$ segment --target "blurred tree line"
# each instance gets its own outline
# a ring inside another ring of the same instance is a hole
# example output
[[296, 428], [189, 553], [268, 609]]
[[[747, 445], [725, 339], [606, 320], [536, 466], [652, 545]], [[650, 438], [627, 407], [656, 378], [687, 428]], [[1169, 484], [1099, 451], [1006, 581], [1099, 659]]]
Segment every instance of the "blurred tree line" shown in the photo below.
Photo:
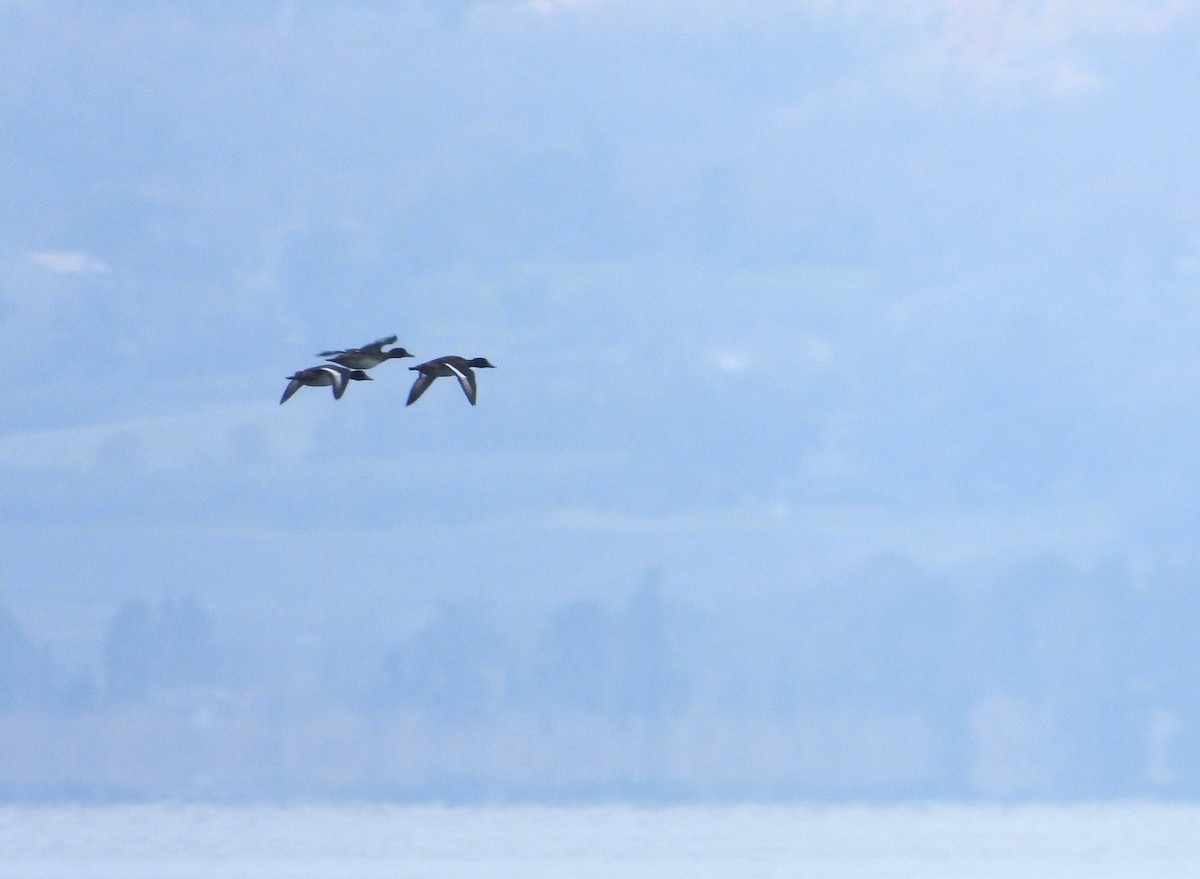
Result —
[[[114, 608], [94, 668], [67, 669], [0, 606], [0, 741], [0, 792], [94, 790], [130, 793], [281, 795], [292, 793], [398, 796], [674, 796], [825, 797], [852, 796], [1102, 796], [1200, 793], [1200, 606], [1191, 569], [1135, 574], [1119, 562], [1083, 569], [1051, 557], [1026, 559], [996, 570], [935, 575], [899, 557], [867, 561], [798, 593], [763, 618], [739, 624], [672, 598], [651, 578], [617, 602], [570, 598], [519, 632], [487, 605], [446, 602], [415, 630], [396, 638], [357, 679], [332, 686], [319, 673], [294, 675], [286, 686], [255, 668], [237, 632], [224, 632], [196, 597], [133, 598]], [[107, 743], [105, 770], [55, 763], [54, 781], [35, 784], [37, 761], [88, 736]], [[304, 666], [304, 656], [283, 657], [283, 667]]]

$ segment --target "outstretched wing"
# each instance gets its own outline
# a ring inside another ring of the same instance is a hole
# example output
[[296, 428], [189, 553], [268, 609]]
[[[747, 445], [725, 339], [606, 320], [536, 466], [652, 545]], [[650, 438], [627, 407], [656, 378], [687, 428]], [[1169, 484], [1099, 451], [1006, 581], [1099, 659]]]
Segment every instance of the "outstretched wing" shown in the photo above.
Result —
[[367, 345], [363, 346], [361, 350], [365, 352], [382, 353], [382, 347], [395, 343], [398, 338], [395, 334], [387, 337], [379, 339]]
[[321, 368], [330, 376], [332, 393], [335, 399], [340, 399], [349, 383], [348, 373], [342, 367], [336, 367], [330, 366]]
[[303, 383], [297, 379], [292, 379], [286, 387], [284, 392], [280, 401], [280, 405], [287, 401], [299, 388], [303, 386]]
[[369, 344], [358, 348], [342, 349], [335, 349], [319, 352], [316, 356], [323, 357], [334, 357], [345, 354], [370, 353], [381, 353], [384, 346], [395, 343], [399, 337], [395, 335], [391, 335], [377, 340]]
[[435, 376], [422, 372], [420, 372], [411, 389], [405, 406], [413, 404], [427, 389], [433, 383]]
[[474, 373], [469, 367], [460, 367], [450, 363], [444, 364], [454, 375], [458, 380], [467, 398], [472, 405], [476, 405], [476, 398], [477, 394], [476, 381]]

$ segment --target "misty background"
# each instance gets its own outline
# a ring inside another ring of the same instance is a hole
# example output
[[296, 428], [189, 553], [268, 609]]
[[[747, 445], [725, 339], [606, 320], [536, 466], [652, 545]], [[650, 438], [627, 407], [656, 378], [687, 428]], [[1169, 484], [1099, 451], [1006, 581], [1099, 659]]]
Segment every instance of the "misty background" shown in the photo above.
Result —
[[[10, 373], [0, 417], [0, 795], [6, 799], [347, 797], [474, 800], [1196, 797], [1200, 792], [1200, 554], [1196, 546], [1200, 345], [1200, 4], [1193, 0], [908, 2], [539, 0], [479, 2], [156, 4], [6, 0], [0, 6], [0, 331]], [[335, 404], [327, 389], [304, 389], [281, 408], [284, 378], [325, 351], [393, 334], [418, 360], [383, 363]], [[449, 353], [490, 358], [473, 408], [447, 379], [406, 410], [410, 364]]]

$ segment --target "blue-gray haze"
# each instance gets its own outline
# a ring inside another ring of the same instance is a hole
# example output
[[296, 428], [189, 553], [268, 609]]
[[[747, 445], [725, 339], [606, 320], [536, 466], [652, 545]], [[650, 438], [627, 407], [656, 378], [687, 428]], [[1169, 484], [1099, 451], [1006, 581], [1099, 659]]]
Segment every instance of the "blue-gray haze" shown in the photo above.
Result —
[[[1200, 556], [1196, 548], [1200, 347], [1200, 2], [1085, 0], [1058, 3], [560, 0], [369, 3], [100, 3], [12, 0], [0, 4], [0, 336], [9, 372], [0, 428], [0, 788], [5, 797], [786, 798], [1185, 796], [1200, 794]], [[325, 351], [393, 334], [419, 359], [385, 362], [337, 402], [320, 387], [277, 405], [288, 375]], [[406, 409], [410, 363], [448, 353], [489, 357], [474, 408], [448, 378]]]

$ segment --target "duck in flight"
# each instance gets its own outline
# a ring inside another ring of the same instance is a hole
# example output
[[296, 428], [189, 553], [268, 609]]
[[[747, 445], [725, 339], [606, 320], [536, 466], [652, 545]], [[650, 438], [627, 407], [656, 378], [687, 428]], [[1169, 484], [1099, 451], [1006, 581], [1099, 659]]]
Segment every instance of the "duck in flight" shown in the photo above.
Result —
[[383, 347], [397, 342], [397, 336], [393, 335], [375, 341], [359, 348], [337, 349], [320, 352], [317, 356], [325, 358], [331, 362], [353, 369], [364, 370], [372, 368], [389, 359], [411, 357], [414, 356], [402, 347], [396, 347], [385, 351]]
[[373, 380], [362, 369], [351, 369], [344, 366], [330, 364], [317, 366], [301, 370], [288, 377], [289, 382], [280, 401], [280, 405], [287, 401], [302, 386], [316, 387], [331, 386], [334, 399], [340, 399], [350, 381]]
[[452, 376], [456, 378], [471, 405], [476, 405], [477, 391], [476, 378], [473, 370], [477, 368], [495, 368], [486, 358], [478, 357], [471, 359], [451, 355], [436, 359], [408, 368], [419, 373], [411, 389], [405, 406], [411, 405], [426, 391], [436, 378]]

